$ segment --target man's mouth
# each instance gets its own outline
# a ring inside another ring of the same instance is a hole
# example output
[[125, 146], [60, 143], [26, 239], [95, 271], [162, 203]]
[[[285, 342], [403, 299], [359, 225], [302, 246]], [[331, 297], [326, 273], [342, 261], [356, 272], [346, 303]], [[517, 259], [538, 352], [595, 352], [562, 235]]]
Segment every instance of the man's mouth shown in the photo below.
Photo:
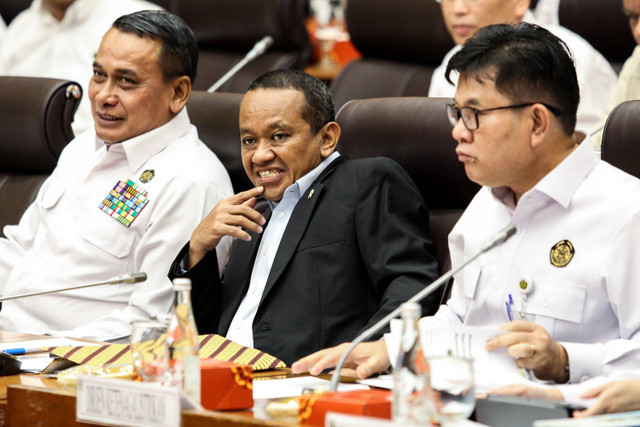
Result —
[[266, 179], [274, 177], [280, 174], [280, 170], [275, 169], [273, 170], [266, 170], [258, 172], [259, 177], [263, 179]]

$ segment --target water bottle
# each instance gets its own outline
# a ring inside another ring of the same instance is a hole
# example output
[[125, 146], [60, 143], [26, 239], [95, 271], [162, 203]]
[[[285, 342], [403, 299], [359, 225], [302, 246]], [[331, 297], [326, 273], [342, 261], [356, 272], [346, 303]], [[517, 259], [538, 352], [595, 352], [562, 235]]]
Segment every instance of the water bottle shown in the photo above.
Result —
[[200, 404], [200, 368], [198, 332], [195, 323], [190, 297], [191, 285], [190, 279], [178, 278], [173, 281], [175, 296], [174, 303], [167, 332], [166, 343], [169, 376], [169, 385], [182, 388], [187, 396], [196, 404]]
[[404, 303], [401, 310], [402, 332], [397, 362], [394, 369], [393, 408], [393, 422], [400, 425], [418, 425], [425, 426], [436, 425], [436, 412], [434, 398], [430, 383], [430, 373], [429, 366], [424, 356], [420, 342], [418, 324], [421, 313], [421, 309], [418, 303]]

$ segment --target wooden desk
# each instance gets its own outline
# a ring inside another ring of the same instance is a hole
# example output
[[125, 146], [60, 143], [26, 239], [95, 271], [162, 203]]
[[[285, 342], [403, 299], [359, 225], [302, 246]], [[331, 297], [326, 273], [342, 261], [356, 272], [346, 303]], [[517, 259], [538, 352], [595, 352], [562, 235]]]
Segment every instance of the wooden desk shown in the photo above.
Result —
[[[18, 375], [0, 377], [0, 427], [9, 426], [21, 427], [26, 426], [91, 426], [96, 425], [76, 422], [76, 400], [75, 393], [64, 390], [58, 384], [57, 380], [34, 374], [22, 374]], [[216, 411], [183, 411], [182, 416], [182, 427], [231, 426], [235, 427], [250, 426], [296, 426], [296, 423], [270, 419], [265, 410], [268, 400], [256, 400], [253, 410], [220, 412]], [[0, 330], [0, 343], [54, 338]], [[288, 369], [255, 373], [254, 378], [287, 377], [292, 375]]]
[[[8, 388], [8, 395], [6, 413], [6, 426], [40, 426], [44, 427], [91, 426], [96, 424], [81, 423], [76, 421], [76, 399], [74, 394], [63, 390], [23, 385], [13, 385]], [[227, 412], [205, 411], [183, 411], [182, 416], [182, 427], [190, 427], [231, 426], [235, 427], [252, 426], [294, 426], [298, 424], [269, 419], [264, 410], [267, 400], [257, 401], [252, 411], [233, 411]]]

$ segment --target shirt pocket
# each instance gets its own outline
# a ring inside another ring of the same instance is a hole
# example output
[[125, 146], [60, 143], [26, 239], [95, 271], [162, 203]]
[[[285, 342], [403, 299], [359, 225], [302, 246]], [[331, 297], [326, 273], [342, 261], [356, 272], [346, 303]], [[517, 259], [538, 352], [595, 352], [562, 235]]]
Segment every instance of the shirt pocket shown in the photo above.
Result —
[[38, 202], [41, 208], [47, 211], [57, 205], [62, 196], [65, 192], [65, 186], [60, 182], [54, 179], [51, 179], [45, 182], [38, 198]]
[[587, 290], [586, 286], [563, 279], [542, 277], [534, 280], [535, 287], [532, 293], [528, 295], [526, 306], [524, 311], [528, 318], [533, 315], [533, 321], [541, 326], [552, 336], [556, 338], [570, 336], [575, 333], [583, 318]]
[[[62, 263], [68, 267], [62, 270], [66, 280], [74, 285], [87, 284], [106, 280], [128, 272], [136, 236], [135, 231], [126, 227], [99, 210], [94, 214], [82, 219], [78, 226], [79, 236], [77, 240], [77, 251], [69, 251]], [[106, 297], [113, 296], [119, 290], [121, 285], [104, 285], [77, 291], [83, 294], [98, 297]], [[73, 253], [77, 253], [77, 257]]]

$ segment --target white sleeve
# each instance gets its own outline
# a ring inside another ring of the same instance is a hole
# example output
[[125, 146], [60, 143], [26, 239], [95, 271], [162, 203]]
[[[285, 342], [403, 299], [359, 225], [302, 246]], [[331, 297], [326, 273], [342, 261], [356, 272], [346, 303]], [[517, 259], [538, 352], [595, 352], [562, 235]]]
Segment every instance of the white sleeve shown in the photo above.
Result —
[[603, 279], [606, 283], [608, 301], [602, 301], [609, 304], [618, 318], [619, 332], [620, 338], [603, 343], [586, 344], [582, 343], [562, 343], [566, 349], [569, 358], [570, 374], [570, 382], [577, 382], [604, 374], [611, 374], [634, 367], [640, 366], [640, 311], [637, 307], [637, 303], [640, 299], [640, 287], [637, 282], [640, 277], [640, 265], [631, 254], [636, 253], [637, 245], [640, 240], [640, 214], [636, 213], [615, 238], [605, 263], [606, 269]]

